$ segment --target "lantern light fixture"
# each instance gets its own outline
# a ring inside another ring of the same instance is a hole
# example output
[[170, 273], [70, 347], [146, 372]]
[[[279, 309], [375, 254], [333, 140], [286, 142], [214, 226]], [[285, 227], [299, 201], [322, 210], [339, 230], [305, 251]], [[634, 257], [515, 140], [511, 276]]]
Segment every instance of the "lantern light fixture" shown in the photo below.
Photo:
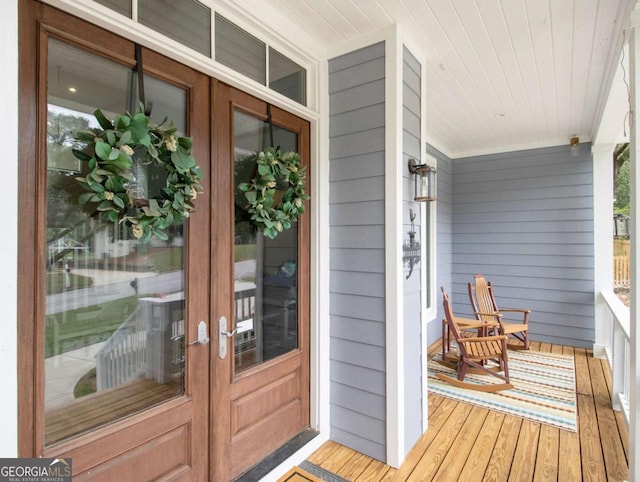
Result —
[[427, 202], [436, 200], [436, 168], [425, 163], [420, 165], [417, 160], [410, 157], [408, 163], [409, 172], [414, 175], [414, 200], [417, 202]]
[[579, 138], [576, 134], [570, 138], [570, 152], [572, 157], [579, 157], [580, 152], [579, 143]]

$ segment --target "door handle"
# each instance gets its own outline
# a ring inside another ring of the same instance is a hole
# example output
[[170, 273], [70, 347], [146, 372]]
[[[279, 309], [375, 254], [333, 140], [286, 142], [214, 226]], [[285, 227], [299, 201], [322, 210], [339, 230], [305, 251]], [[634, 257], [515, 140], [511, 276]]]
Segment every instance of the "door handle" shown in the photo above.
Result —
[[210, 340], [207, 334], [207, 325], [205, 321], [201, 320], [198, 325], [197, 332], [198, 338], [188, 343], [189, 346], [197, 344], [208, 344]]
[[224, 359], [227, 354], [227, 337], [232, 337], [237, 332], [237, 328], [231, 331], [232, 332], [227, 331], [227, 320], [225, 316], [223, 316], [218, 320], [219, 330], [219, 358]]

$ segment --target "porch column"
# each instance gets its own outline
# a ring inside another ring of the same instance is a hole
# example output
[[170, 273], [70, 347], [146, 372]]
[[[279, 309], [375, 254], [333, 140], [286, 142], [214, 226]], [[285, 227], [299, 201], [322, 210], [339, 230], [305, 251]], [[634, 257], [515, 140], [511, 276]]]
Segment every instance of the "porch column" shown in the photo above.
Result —
[[640, 442], [637, 437], [640, 432], [640, 405], [639, 401], [640, 385], [640, 371], [638, 365], [638, 353], [640, 346], [640, 333], [636, 322], [639, 313], [640, 287], [639, 283], [640, 265], [638, 261], [640, 253], [640, 242], [638, 226], [638, 215], [640, 204], [638, 193], [640, 186], [640, 171], [637, 164], [640, 158], [640, 151], [638, 143], [640, 137], [639, 126], [637, 119], [640, 112], [640, 2], [636, 2], [634, 9], [631, 13], [629, 31], [630, 63], [631, 117], [630, 140], [630, 185], [631, 197], [630, 208], [631, 268], [630, 305], [630, 420], [629, 428], [630, 442], [630, 456], [629, 467], [631, 480], [640, 481]]
[[612, 209], [614, 193], [612, 178], [613, 168], [613, 155], [614, 145], [593, 145], [592, 149], [593, 163], [594, 211], [594, 284], [595, 306], [595, 339], [593, 349], [594, 357], [601, 358], [606, 358], [606, 349], [610, 349], [612, 342], [611, 338], [612, 314], [600, 293], [604, 290], [613, 291], [613, 271], [612, 267], [613, 251], [612, 235], [613, 229]]

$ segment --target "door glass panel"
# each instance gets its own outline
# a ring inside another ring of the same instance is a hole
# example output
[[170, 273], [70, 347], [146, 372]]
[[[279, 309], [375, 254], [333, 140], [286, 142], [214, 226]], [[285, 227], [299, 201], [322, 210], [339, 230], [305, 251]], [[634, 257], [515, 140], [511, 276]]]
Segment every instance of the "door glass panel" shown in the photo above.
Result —
[[[298, 285], [297, 281], [298, 255], [298, 225], [294, 224], [291, 229], [278, 234], [275, 239], [266, 238], [254, 226], [244, 208], [246, 204], [244, 194], [236, 188], [241, 183], [250, 181], [255, 166], [256, 154], [271, 143], [268, 123], [237, 111], [234, 116], [234, 140], [235, 216], [234, 285], [235, 297], [235, 325], [238, 330], [234, 340], [235, 372], [241, 371], [284, 354], [298, 347]], [[273, 144], [280, 147], [282, 151], [297, 151], [297, 134], [273, 125]]]
[[[77, 161], [71, 153], [72, 147], [83, 148], [74, 139], [74, 131], [80, 128], [98, 128], [92, 112], [98, 107], [110, 118], [125, 111], [130, 103], [131, 72], [123, 66], [51, 38], [49, 42], [47, 131], [46, 264], [42, 270], [46, 281], [45, 354], [45, 443], [49, 445], [129, 415], [184, 393], [184, 288], [184, 266], [185, 250], [183, 225], [168, 229], [169, 241], [154, 241], [144, 244], [133, 238], [125, 226], [108, 222], [77, 201], [82, 190], [75, 178], [88, 172], [86, 163]], [[186, 91], [149, 77], [147, 99], [154, 102], [152, 120], [159, 123], [166, 114], [172, 118], [181, 131], [186, 124]], [[142, 175], [149, 197], [156, 195], [165, 182], [161, 172], [150, 169]]]

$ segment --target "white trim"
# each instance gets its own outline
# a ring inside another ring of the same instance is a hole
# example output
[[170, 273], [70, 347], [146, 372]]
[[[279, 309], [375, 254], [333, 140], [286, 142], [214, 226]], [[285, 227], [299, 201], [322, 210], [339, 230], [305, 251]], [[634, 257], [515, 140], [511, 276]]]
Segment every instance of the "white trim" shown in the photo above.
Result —
[[331, 48], [327, 53], [327, 58], [332, 59], [343, 55], [387, 40], [391, 38], [395, 38], [397, 27], [395, 25], [357, 38], [346, 42], [336, 47]]
[[328, 437], [330, 430], [330, 300], [330, 263], [323, 261], [330, 259], [330, 219], [330, 182], [329, 145], [329, 103], [328, 80], [328, 64], [325, 62], [320, 65], [321, 108], [322, 116], [318, 121], [312, 123], [312, 134], [311, 145], [312, 159], [317, 160], [312, 166], [311, 216], [312, 222], [311, 230], [314, 234], [311, 238], [311, 316], [312, 321], [311, 356], [311, 426]]
[[8, 157], [3, 164], [3, 175], [0, 181], [0, 199], [3, 206], [3, 222], [6, 232], [0, 239], [0, 250], [2, 254], [0, 265], [0, 308], [4, 322], [0, 324], [0, 406], [0, 413], [4, 414], [0, 439], [0, 457], [7, 458], [18, 457], [18, 407], [17, 348], [18, 344], [17, 331], [17, 253], [18, 249], [17, 230], [18, 213], [16, 205], [18, 180], [18, 19], [18, 1], [4, 2], [0, 27], [0, 57], [3, 67], [3, 93], [0, 99], [0, 116], [3, 120], [3, 141]]
[[[627, 92], [622, 86], [619, 76], [621, 75], [620, 60], [621, 52], [620, 50], [623, 46], [623, 38], [626, 36], [625, 31], [629, 24], [629, 14], [635, 4], [635, 0], [627, 0], [619, 2], [614, 31], [610, 33], [613, 40], [610, 44], [603, 80], [600, 89], [598, 101], [595, 114], [593, 117], [593, 125], [591, 134], [594, 144], [598, 144], [603, 141], [608, 141], [608, 139], [602, 139], [603, 130], [610, 130], [612, 121], [610, 117], [611, 113], [607, 112], [611, 106], [612, 95], [615, 96], [617, 91], [622, 91], [623, 99], [623, 103], [626, 104], [627, 98], [626, 96]], [[626, 108], [623, 108], [622, 117], [618, 117], [617, 120], [621, 132], [623, 124]], [[625, 49], [628, 45], [628, 38], [624, 39]], [[614, 116], [619, 113], [613, 113]]]
[[601, 358], [605, 355], [604, 350], [599, 347], [610, 346], [610, 328], [613, 320], [611, 312], [600, 295], [601, 291], [613, 289], [613, 274], [611, 264], [613, 257], [613, 245], [612, 241], [613, 223], [613, 203], [614, 195], [611, 177], [613, 170], [613, 151], [616, 145], [592, 146], [593, 164], [593, 211], [594, 233], [594, 293], [595, 315], [595, 340], [593, 348], [594, 356]]
[[[545, 141], [508, 145], [498, 148], [492, 148], [490, 147], [467, 151], [463, 151], [448, 153], [442, 150], [440, 151], [452, 160], [468, 157], [521, 151], [526, 150], [541, 149], [545, 148], [566, 145], [569, 149], [569, 136], [561, 136]], [[579, 134], [580, 142], [583, 143], [587, 143], [591, 141], [590, 135]]]
[[385, 285], [386, 355], [386, 398], [387, 464], [397, 468], [404, 461], [405, 453], [404, 353], [403, 280], [402, 251], [402, 182], [403, 178], [402, 121], [402, 80], [403, 64], [402, 45], [395, 27], [385, 39]]
[[[431, 259], [429, 276], [431, 281], [429, 289], [430, 291], [429, 296], [432, 304], [426, 308], [423, 316], [425, 320], [432, 321], [437, 315], [438, 310], [437, 306], [437, 248], [437, 198], [435, 202], [425, 203], [425, 217], [427, 209], [429, 212], [429, 253], [423, 253]], [[430, 154], [425, 153], [425, 163], [436, 168], [436, 175], [437, 177], [438, 159]], [[437, 195], [437, 186], [436, 188], [436, 197]]]
[[[638, 355], [640, 348], [640, 328], [636, 322], [640, 313], [638, 302], [640, 301], [640, 278], [638, 258], [640, 254], [640, 241], [638, 237], [640, 198], [637, 191], [640, 186], [640, 170], [638, 164], [640, 160], [640, 126], [635, 115], [636, 120], [631, 125], [630, 146], [630, 188], [631, 198], [630, 202], [631, 210], [630, 224], [631, 256], [630, 320], [632, 320], [630, 331], [630, 401], [629, 433], [630, 445], [629, 470], [630, 480], [640, 481], [640, 441], [637, 436], [640, 431], [640, 405], [638, 398], [640, 391], [640, 372], [638, 364]], [[636, 3], [635, 9], [631, 12], [630, 21], [630, 64], [631, 111], [635, 113], [640, 112], [640, 3]]]

